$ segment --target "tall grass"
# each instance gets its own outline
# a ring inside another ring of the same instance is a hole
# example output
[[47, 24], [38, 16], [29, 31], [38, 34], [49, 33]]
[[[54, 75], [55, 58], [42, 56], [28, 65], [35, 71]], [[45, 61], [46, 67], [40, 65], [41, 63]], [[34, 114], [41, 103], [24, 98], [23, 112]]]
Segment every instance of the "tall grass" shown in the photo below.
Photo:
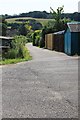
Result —
[[0, 65], [3, 64], [8, 64], [20, 62], [30, 60], [33, 58], [30, 56], [30, 53], [26, 47], [25, 46], [27, 42], [26, 40], [27, 40], [25, 36], [15, 36], [12, 42], [11, 43], [11, 48], [8, 52], [3, 54], [2, 56], [2, 60], [0, 60]]

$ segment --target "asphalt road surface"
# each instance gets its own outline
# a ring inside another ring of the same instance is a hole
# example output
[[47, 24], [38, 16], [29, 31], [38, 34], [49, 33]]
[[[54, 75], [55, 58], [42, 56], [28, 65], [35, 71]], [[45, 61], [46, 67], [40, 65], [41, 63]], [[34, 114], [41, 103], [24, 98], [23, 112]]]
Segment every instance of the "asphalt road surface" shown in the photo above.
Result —
[[66, 54], [48, 50], [36, 47], [33, 47], [30, 42], [27, 46], [30, 51], [31, 55], [33, 56], [33, 60], [16, 64], [10, 65], [6, 65], [2, 67], [2, 117], [5, 118], [77, 118], [78, 116], [78, 58], [76, 57], [71, 57], [66, 55]]

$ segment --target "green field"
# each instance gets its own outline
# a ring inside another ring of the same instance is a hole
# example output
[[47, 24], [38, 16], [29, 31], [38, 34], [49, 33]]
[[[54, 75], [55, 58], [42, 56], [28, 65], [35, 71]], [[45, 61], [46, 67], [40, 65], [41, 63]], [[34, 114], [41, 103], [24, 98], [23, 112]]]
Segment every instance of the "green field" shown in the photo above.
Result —
[[9, 23], [23, 23], [21, 21], [17, 21], [15, 20], [22, 19], [26, 20], [29, 19], [33, 19], [39, 21], [43, 26], [47, 24], [49, 22], [47, 21], [52, 21], [54, 19], [42, 19], [36, 18], [26, 17], [22, 17], [20, 18], [13, 18], [7, 19], [5, 20]]

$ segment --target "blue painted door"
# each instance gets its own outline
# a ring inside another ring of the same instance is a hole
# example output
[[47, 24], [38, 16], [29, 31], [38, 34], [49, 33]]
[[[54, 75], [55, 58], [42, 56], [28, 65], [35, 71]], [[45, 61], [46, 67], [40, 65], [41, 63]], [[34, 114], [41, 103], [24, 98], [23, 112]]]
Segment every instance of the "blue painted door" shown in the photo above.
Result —
[[66, 54], [71, 55], [71, 34], [69, 30], [68, 28], [65, 34], [65, 42], [64, 45], [65, 43], [64, 48]]
[[73, 55], [77, 53], [78, 52], [77, 48], [78, 50], [78, 41], [77, 37], [78, 39], [77, 33], [72, 33], [72, 53]]
[[65, 33], [64, 42], [64, 50], [67, 55], [67, 45], [68, 47], [67, 40], [67, 33]]
[[72, 49], [71, 38], [71, 34], [72, 33], [68, 32], [67, 43], [68, 44], [67, 49], [67, 54], [71, 55], [72, 53]]

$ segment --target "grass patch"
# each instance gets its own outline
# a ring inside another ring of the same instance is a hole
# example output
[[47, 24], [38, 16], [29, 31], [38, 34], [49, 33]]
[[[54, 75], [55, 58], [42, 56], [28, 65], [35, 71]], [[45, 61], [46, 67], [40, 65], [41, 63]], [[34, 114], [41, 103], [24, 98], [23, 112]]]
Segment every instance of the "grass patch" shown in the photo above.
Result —
[[54, 19], [44, 19], [36, 18], [26, 17], [23, 17], [19, 18], [13, 18], [7, 19], [5, 20], [9, 23], [23, 23], [19, 21], [15, 21], [18, 19], [26, 19], [24, 20], [30, 19], [34, 19], [40, 22], [43, 26], [47, 24], [49, 22], [47, 21], [52, 21]]
[[32, 56], [31, 56], [29, 51], [27, 49], [26, 56], [25, 58], [20, 58], [10, 59], [6, 59], [0, 60], [0, 65], [13, 64], [15, 64], [21, 62], [32, 60]]
[[11, 41], [12, 48], [10, 49], [6, 52], [2, 52], [2, 56], [0, 60], [0, 65], [10, 64], [14, 64], [15, 63], [27, 61], [32, 59], [32, 58], [29, 51], [26, 47], [25, 44], [26, 46], [26, 37], [24, 36], [15, 36], [13, 41]]
[[33, 59], [32, 58], [31, 56], [29, 59], [25, 58], [23, 59], [19, 58], [15, 59], [8, 59], [2, 60], [0, 61], [0, 65], [13, 64], [26, 61]]

